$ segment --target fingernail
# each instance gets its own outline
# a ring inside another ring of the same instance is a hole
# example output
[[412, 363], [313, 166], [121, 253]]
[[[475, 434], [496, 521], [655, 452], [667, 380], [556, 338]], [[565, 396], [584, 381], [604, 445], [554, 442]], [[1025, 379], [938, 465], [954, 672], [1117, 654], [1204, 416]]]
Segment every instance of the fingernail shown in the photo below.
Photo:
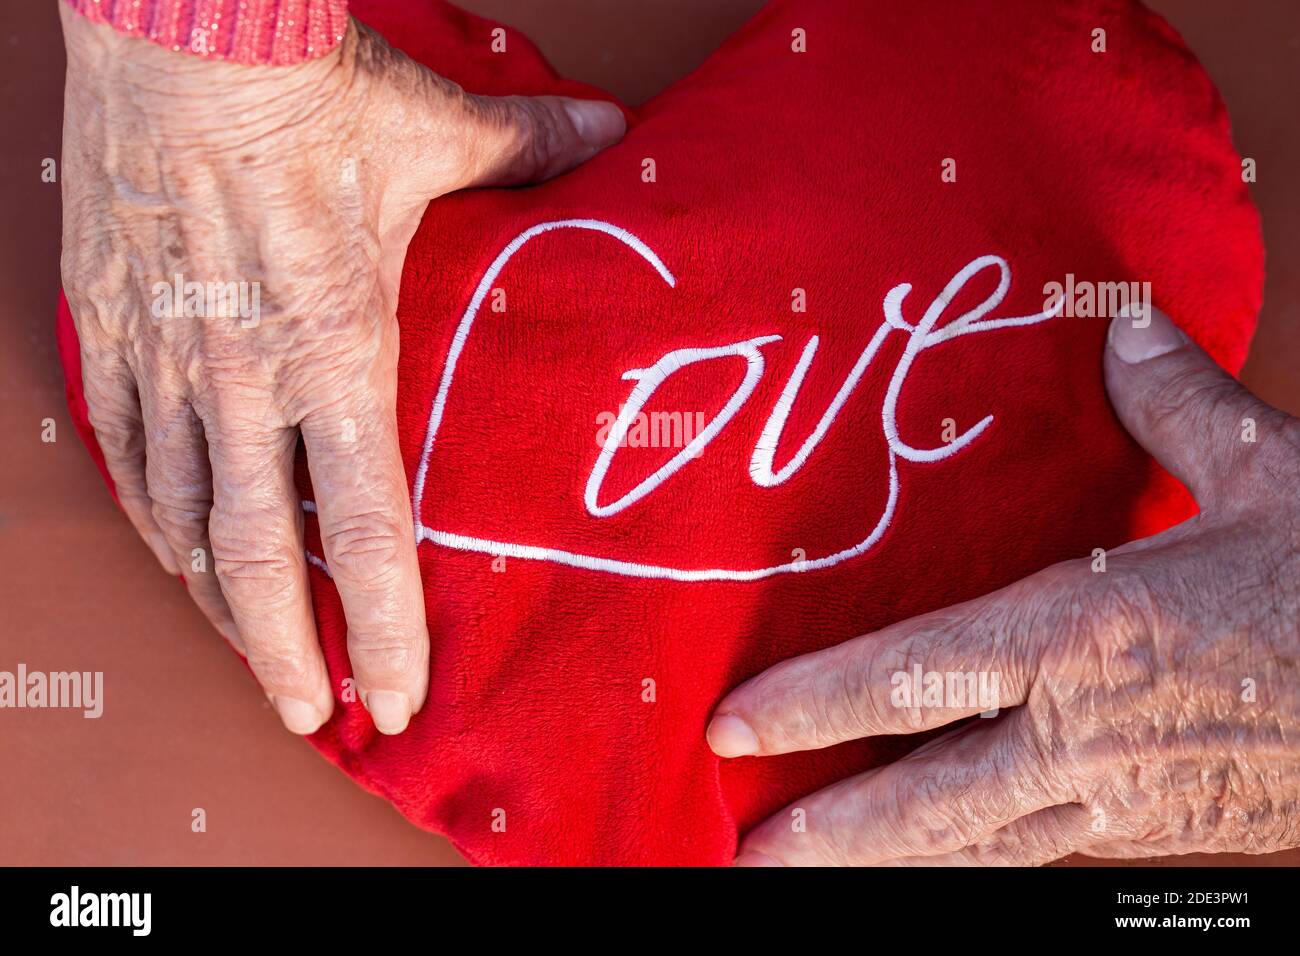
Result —
[[1168, 353], [1185, 345], [1188, 341], [1186, 337], [1165, 314], [1150, 304], [1143, 309], [1131, 311], [1126, 307], [1120, 311], [1112, 321], [1109, 331], [1109, 343], [1119, 359], [1128, 364], [1137, 364]]
[[306, 735], [313, 733], [323, 724], [325, 719], [313, 705], [295, 698], [270, 696], [270, 700], [280, 716], [286, 728], [295, 734]]
[[396, 691], [371, 691], [366, 696], [364, 702], [378, 731], [387, 735], [400, 734], [408, 726], [411, 715], [410, 701], [406, 695]]
[[620, 109], [612, 104], [596, 101], [573, 101], [565, 102], [564, 108], [580, 139], [589, 146], [598, 148], [606, 146], [620, 139], [627, 127]]
[[756, 851], [745, 851], [736, 857], [731, 865], [735, 867], [778, 867], [785, 865], [767, 855]]
[[711, 748], [718, 756], [729, 758], [758, 754], [760, 747], [758, 737], [752, 728], [741, 718], [732, 714], [723, 714], [714, 717], [710, 723], [706, 732], [706, 738]]

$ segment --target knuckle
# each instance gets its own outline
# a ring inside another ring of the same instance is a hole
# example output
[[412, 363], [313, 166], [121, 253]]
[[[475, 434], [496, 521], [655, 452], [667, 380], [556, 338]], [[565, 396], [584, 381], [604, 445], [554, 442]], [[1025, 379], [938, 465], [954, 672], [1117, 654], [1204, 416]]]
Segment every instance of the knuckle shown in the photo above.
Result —
[[1150, 629], [1150, 622], [1160, 605], [1150, 583], [1142, 573], [1116, 560], [1104, 575], [1089, 574], [1074, 576], [1049, 592], [1051, 596], [1044, 601], [1040, 623], [1043, 628], [1050, 628], [1063, 635], [1076, 635], [1092, 641], [1095, 637], [1143, 633]]
[[940, 779], [932, 774], [910, 780], [911, 785], [906, 793], [899, 793], [895, 798], [900, 809], [900, 819], [906, 842], [925, 851], [949, 852], [969, 846], [980, 835], [976, 827], [960, 813], [949, 798], [948, 790]]
[[[1263, 405], [1251, 417], [1256, 419], [1259, 438], [1256, 454], [1249, 456], [1245, 481], [1293, 497], [1300, 488], [1296, 478], [1300, 473], [1300, 421], [1276, 409]], [[1273, 503], [1269, 495], [1250, 494], [1243, 496], [1245, 505], [1262, 505], [1271, 509]], [[1283, 517], [1295, 520], [1295, 509], [1285, 509]]]
[[905, 652], [894, 652], [886, 655], [889, 659], [866, 665], [850, 654], [840, 663], [838, 679], [840, 696], [844, 703], [842, 720], [853, 737], [875, 735], [887, 729], [893, 732], [912, 733], [926, 729], [926, 719], [919, 699], [896, 702], [892, 693], [897, 676], [908, 679], [913, 670]]
[[202, 537], [206, 527], [210, 506], [202, 501], [191, 497], [178, 498], [151, 488], [151, 510], [155, 521], [166, 535], [188, 542], [197, 540]]
[[348, 638], [349, 655], [356, 665], [360, 657], [362, 665], [369, 671], [390, 674], [403, 674], [423, 661], [424, 655], [415, 643], [403, 641], [391, 633], [376, 633], [363, 629], [354, 631], [350, 628]]
[[229, 553], [214, 552], [213, 566], [219, 581], [226, 592], [231, 594], [233, 600], [260, 604], [275, 605], [286, 603], [293, 595], [297, 576], [294, 562], [286, 556], [280, 554], [234, 557]]
[[[861, 688], [853, 686], [853, 677], [847, 673], [833, 675], [833, 680], [825, 686], [819, 680], [789, 680], [786, 675], [778, 671], [763, 673], [746, 684], [745, 696], [763, 716], [764, 736], [769, 744], [779, 746], [792, 746], [797, 749], [826, 747], [843, 740], [846, 730], [851, 731], [853, 702], [849, 698], [849, 694], [860, 693]], [[845, 687], [840, 690], [835, 682], [844, 679]]]
[[1197, 431], [1203, 431], [1212, 427], [1215, 420], [1225, 408], [1235, 408], [1235, 403], [1227, 401], [1236, 395], [1238, 387], [1233, 380], [1215, 370], [1211, 371], [1199, 365], [1190, 365], [1174, 372], [1165, 383], [1165, 387], [1158, 389], [1144, 406], [1148, 421], [1159, 430], [1167, 430], [1171, 427], [1182, 429], [1189, 423]]
[[305, 649], [287, 646], [270, 645], [255, 642], [247, 645], [247, 658], [250, 666], [262, 684], [268, 688], [283, 690], [308, 687], [313, 681], [317, 672], [313, 661]]
[[179, 527], [206, 526], [212, 505], [212, 488], [210, 475], [201, 469], [208, 464], [205, 459], [201, 463], [188, 457], [170, 454], [156, 442], [150, 442], [146, 451], [145, 479], [148, 492], [153, 501], [159, 521], [166, 520]]
[[1157, 594], [1157, 586], [1148, 575], [1136, 569], [1121, 565], [1114, 569], [1113, 575], [1102, 587], [1100, 581], [1093, 588], [1081, 589], [1078, 604], [1078, 619], [1073, 622], [1081, 630], [1088, 622], [1108, 633], [1120, 633], [1130, 635], [1149, 635], [1168, 615], [1169, 602]]
[[542, 172], [548, 167], [554, 158], [563, 152], [565, 136], [556, 114], [550, 109], [534, 102], [530, 111], [532, 117], [531, 144], [531, 161], [535, 172]]
[[135, 460], [143, 458], [145, 449], [145, 434], [123, 410], [101, 400], [97, 400], [92, 404], [88, 402], [88, 417], [102, 451], [109, 457], [121, 460]]
[[292, 599], [301, 573], [302, 559], [297, 549], [271, 539], [261, 539], [250, 536], [248, 531], [234, 531], [226, 519], [218, 519], [214, 516], [209, 529], [213, 554], [213, 566], [221, 586], [237, 600], [276, 605]]
[[140, 535], [148, 537], [148, 522], [144, 519], [151, 514], [152, 502], [145, 491], [142, 483], [138, 483], [125, 476], [122, 480], [114, 480], [118, 499], [123, 509], [131, 519]]
[[530, 178], [544, 172], [549, 166], [553, 157], [560, 153], [564, 136], [553, 112], [537, 101], [516, 96], [510, 100], [513, 106], [512, 115], [519, 149], [515, 174], [521, 178]]
[[1047, 790], [1041, 780], [1043, 773], [1042, 768], [1030, 762], [1022, 763], [1013, 759], [1005, 761], [994, 761], [989, 771], [991, 785], [977, 787], [978, 794], [963, 799], [962, 804], [969, 808], [968, 816], [1001, 825], [1019, 816], [1021, 807], [1028, 796], [1043, 794]]
[[1077, 794], [1077, 781], [1081, 776], [1080, 768], [1071, 755], [1066, 736], [1066, 717], [1059, 708], [1036, 697], [1028, 701], [1018, 729], [1009, 745], [1018, 749], [1010, 764], [1015, 767], [1016, 779], [1007, 782], [1019, 790], [1043, 796], [1054, 797], [1062, 794], [1071, 799]]
[[1122, 675], [1130, 681], [1142, 681], [1142, 668], [1149, 663], [1154, 651], [1151, 626], [1118, 587], [1084, 588], [1062, 598], [1058, 628], [1059, 640], [1049, 641], [1032, 694], [1045, 708], [1034, 717], [1047, 722], [1039, 730], [1054, 735], [1064, 733], [1062, 722], [1076, 715], [1079, 696], [1089, 687], [1103, 686]]
[[324, 543], [331, 567], [336, 576], [342, 574], [366, 586], [383, 587], [395, 581], [401, 570], [405, 537], [403, 521], [389, 511], [376, 509], [352, 514], [324, 530]]

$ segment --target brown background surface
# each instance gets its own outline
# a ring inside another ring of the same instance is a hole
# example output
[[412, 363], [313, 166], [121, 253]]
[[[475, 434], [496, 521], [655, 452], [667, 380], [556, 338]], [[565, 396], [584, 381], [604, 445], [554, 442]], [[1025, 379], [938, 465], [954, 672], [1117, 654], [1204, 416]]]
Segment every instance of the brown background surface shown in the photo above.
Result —
[[[283, 729], [245, 670], [152, 559], [111, 503], [67, 418], [52, 333], [53, 307], [58, 287], [59, 187], [39, 182], [41, 159], [59, 156], [63, 57], [55, 0], [4, 3], [0, 51], [0, 98], [5, 110], [0, 152], [0, 194], [5, 215], [0, 279], [0, 670], [104, 670], [108, 708], [99, 721], [66, 711], [0, 711], [0, 864], [435, 864], [460, 862], [447, 842], [407, 824], [388, 804], [366, 794]], [[1300, 413], [1300, 279], [1295, 268], [1300, 237], [1300, 140], [1294, 104], [1300, 85], [1300, 3], [1288, 0], [1163, 0], [1153, 4], [1178, 27], [1220, 86], [1233, 118], [1238, 149], [1259, 162], [1254, 194], [1263, 214], [1269, 261], [1265, 307], [1245, 378], [1262, 397]], [[463, 5], [521, 29], [537, 41], [562, 73], [601, 85], [633, 103], [643, 101], [699, 63], [761, 4], [761, 0], [463, 0]], [[1187, 857], [1166, 862], [1300, 863], [1300, 850], [1265, 858]], [[40, 442], [41, 421], [49, 416], [59, 423], [56, 444]], [[191, 833], [191, 811], [207, 812], [207, 833]]]

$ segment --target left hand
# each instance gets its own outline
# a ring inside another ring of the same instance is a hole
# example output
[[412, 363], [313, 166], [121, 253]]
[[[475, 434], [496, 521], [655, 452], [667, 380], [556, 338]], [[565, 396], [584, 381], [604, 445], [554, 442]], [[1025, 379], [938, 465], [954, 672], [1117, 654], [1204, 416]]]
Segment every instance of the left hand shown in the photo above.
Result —
[[[733, 691], [718, 705], [708, 739], [719, 756], [768, 755], [819, 748], [870, 735], [913, 733], [946, 725], [984, 710], [978, 701], [956, 706], [894, 705], [892, 675], [913, 672], [996, 674], [1000, 716], [967, 722], [893, 763], [837, 783], [794, 804], [755, 828], [742, 843], [738, 865], [1040, 865], [1076, 851], [1111, 858], [1206, 852], [1263, 853], [1300, 846], [1300, 422], [1256, 400], [1157, 312], [1146, 329], [1122, 317], [1113, 322], [1104, 368], [1111, 401], [1127, 430], [1194, 493], [1202, 513], [1173, 529], [1113, 550], [1099, 574], [1091, 558], [1056, 565], [984, 598], [906, 621], [830, 649], [781, 663]], [[1243, 440], [1252, 418], [1256, 441]]]

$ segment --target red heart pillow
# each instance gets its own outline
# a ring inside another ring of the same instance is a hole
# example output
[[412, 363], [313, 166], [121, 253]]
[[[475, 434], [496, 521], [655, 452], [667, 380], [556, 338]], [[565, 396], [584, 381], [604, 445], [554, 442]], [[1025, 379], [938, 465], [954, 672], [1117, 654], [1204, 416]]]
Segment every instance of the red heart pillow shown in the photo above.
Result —
[[[1135, 3], [1016, 0], [938, 4], [776, 0], [692, 75], [636, 112], [626, 140], [574, 173], [537, 188], [466, 193], [439, 201], [410, 246], [402, 288], [399, 417], [418, 524], [433, 651], [429, 702], [401, 737], [378, 736], [358, 702], [344, 702], [312, 742], [347, 773], [480, 863], [726, 863], [741, 831], [798, 796], [902, 753], [913, 740], [873, 740], [803, 755], [719, 762], [703, 741], [710, 709], [730, 687], [777, 661], [990, 591], [1044, 566], [1162, 528], [1191, 514], [1194, 505], [1122, 432], [1105, 398], [1100, 363], [1107, 322], [1096, 310], [1126, 282], [1149, 282], [1153, 298], [1229, 369], [1241, 366], [1261, 296], [1260, 234], [1218, 95], [1171, 28]], [[590, 93], [555, 76], [524, 38], [509, 32], [506, 53], [491, 52], [491, 24], [431, 0], [353, 2], [355, 13], [413, 56], [473, 90], [490, 93]], [[335, 685], [349, 675], [342, 608], [326, 572], [312, 568], [313, 597]], [[72, 406], [88, 443], [74, 335], [65, 309], [60, 324]], [[321, 553], [309, 516], [309, 550]]]

